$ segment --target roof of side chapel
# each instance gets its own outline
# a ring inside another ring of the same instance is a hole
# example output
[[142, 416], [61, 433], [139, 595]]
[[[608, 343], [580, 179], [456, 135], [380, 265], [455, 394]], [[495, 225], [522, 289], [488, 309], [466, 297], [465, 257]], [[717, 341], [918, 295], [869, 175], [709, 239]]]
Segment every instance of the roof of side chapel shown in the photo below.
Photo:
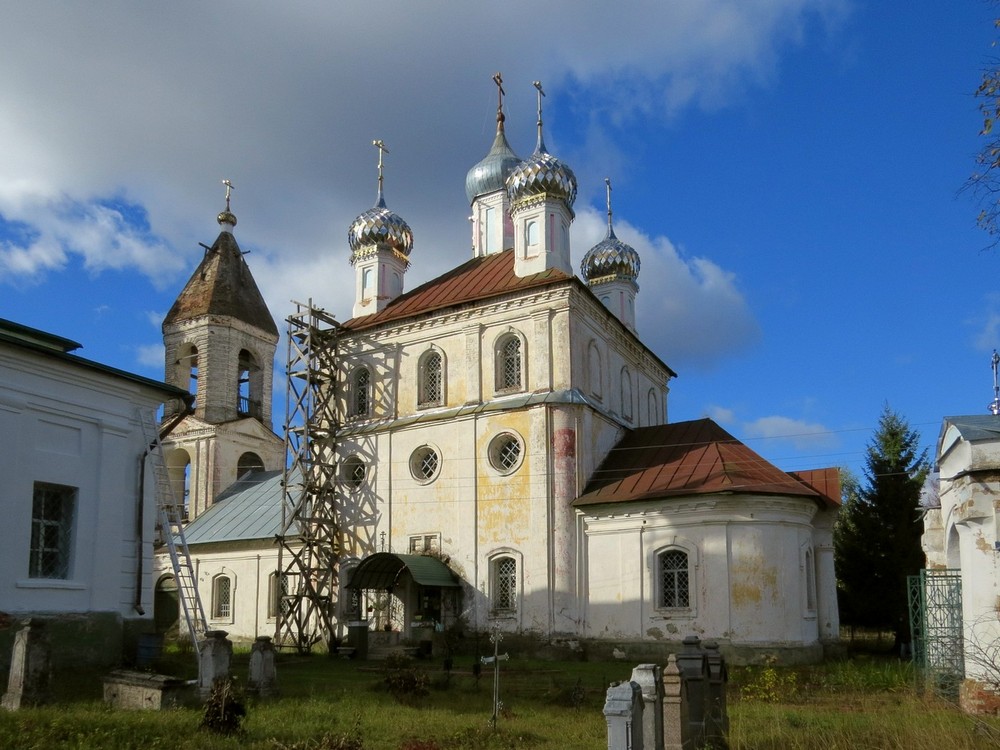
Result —
[[163, 326], [211, 315], [229, 316], [278, 337], [278, 331], [275, 323], [258, 288], [234, 236], [229, 231], [222, 231], [205, 255], [164, 319]]
[[575, 502], [576, 506], [626, 502], [683, 496], [724, 493], [763, 494], [809, 497], [826, 506], [839, 506], [839, 481], [835, 468], [790, 474], [780, 470], [739, 441], [709, 418], [636, 429], [629, 432], [612, 450], [592, 477], [584, 492]]

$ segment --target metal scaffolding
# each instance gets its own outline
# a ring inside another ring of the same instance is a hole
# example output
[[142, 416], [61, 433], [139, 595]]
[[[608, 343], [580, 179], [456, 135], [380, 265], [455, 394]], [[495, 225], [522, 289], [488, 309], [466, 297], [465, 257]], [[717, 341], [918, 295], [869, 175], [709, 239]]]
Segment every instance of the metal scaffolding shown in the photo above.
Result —
[[276, 538], [279, 548], [277, 590], [272, 593], [277, 602], [275, 644], [282, 647], [294, 647], [301, 653], [308, 652], [314, 644], [323, 640], [329, 646], [334, 636], [334, 613], [338, 592], [340, 545], [335, 496], [336, 372], [336, 343], [339, 325], [331, 315], [312, 305], [311, 299], [307, 304], [295, 303], [296, 312], [288, 317], [288, 343], [285, 442], [287, 460], [283, 478], [284, 496], [281, 533]]

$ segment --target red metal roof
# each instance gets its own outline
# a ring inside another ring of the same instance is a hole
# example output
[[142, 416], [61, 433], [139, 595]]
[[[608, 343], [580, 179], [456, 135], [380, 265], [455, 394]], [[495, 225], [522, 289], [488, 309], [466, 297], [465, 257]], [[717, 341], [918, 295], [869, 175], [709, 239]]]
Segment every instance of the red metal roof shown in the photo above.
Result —
[[808, 476], [827, 489], [832, 489], [820, 481], [831, 481], [823, 472], [836, 470], [822, 470], [791, 475], [775, 467], [708, 418], [632, 430], [610, 453], [574, 505], [581, 506], [713, 493], [745, 493], [811, 497], [826, 504], [829, 495], [802, 477]]
[[791, 472], [789, 474], [815, 490], [820, 494], [821, 498], [828, 507], [840, 507], [842, 503], [841, 497], [840, 470], [834, 467], [828, 468]]
[[380, 324], [472, 302], [503, 294], [561, 282], [571, 281], [575, 278], [556, 269], [552, 269], [525, 277], [518, 277], [514, 272], [514, 251], [510, 249], [503, 252], [472, 259], [444, 274], [398, 297], [379, 312], [345, 321], [343, 328], [350, 330], [363, 330]]

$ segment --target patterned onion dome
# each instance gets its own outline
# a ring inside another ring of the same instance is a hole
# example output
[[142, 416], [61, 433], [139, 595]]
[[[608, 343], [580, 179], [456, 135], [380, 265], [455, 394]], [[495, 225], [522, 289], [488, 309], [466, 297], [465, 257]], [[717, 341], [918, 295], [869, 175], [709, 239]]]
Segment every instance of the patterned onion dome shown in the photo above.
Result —
[[408, 257], [413, 247], [413, 239], [412, 230], [402, 218], [388, 209], [380, 192], [377, 205], [358, 216], [351, 224], [349, 230], [349, 243], [352, 253], [352, 260], [364, 247], [375, 246], [386, 246]]
[[561, 161], [545, 151], [544, 144], [539, 136], [539, 144], [532, 156], [518, 164], [507, 179], [506, 185], [511, 201], [544, 193], [557, 196], [565, 201], [571, 210], [577, 194], [577, 182], [573, 171]]
[[505, 136], [503, 125], [503, 115], [499, 114], [496, 137], [488, 154], [478, 163], [469, 170], [466, 179], [466, 193], [470, 204], [479, 196], [495, 192], [505, 188], [506, 180], [521, 160], [512, 150]]
[[586, 281], [613, 275], [626, 278], [632, 281], [636, 281], [640, 270], [640, 256], [634, 248], [618, 239], [614, 233], [613, 229], [609, 226], [607, 237], [589, 250], [582, 259], [581, 266], [581, 274]]

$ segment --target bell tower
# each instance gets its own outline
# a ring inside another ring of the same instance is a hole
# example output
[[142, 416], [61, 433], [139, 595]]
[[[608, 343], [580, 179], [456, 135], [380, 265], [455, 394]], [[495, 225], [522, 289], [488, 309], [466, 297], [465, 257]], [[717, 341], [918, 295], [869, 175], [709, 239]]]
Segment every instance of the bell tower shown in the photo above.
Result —
[[[283, 441], [272, 431], [271, 412], [273, 370], [278, 331], [233, 234], [237, 221], [230, 209], [232, 183], [226, 179], [226, 208], [216, 217], [222, 229], [163, 320], [162, 329], [165, 352], [165, 382], [189, 390], [195, 397], [193, 414], [188, 414], [162, 443], [178, 503], [183, 502], [189, 521], [210, 506], [217, 495], [249, 470], [277, 470], [283, 466], [284, 452]], [[179, 414], [179, 403], [165, 408], [164, 420]]]

